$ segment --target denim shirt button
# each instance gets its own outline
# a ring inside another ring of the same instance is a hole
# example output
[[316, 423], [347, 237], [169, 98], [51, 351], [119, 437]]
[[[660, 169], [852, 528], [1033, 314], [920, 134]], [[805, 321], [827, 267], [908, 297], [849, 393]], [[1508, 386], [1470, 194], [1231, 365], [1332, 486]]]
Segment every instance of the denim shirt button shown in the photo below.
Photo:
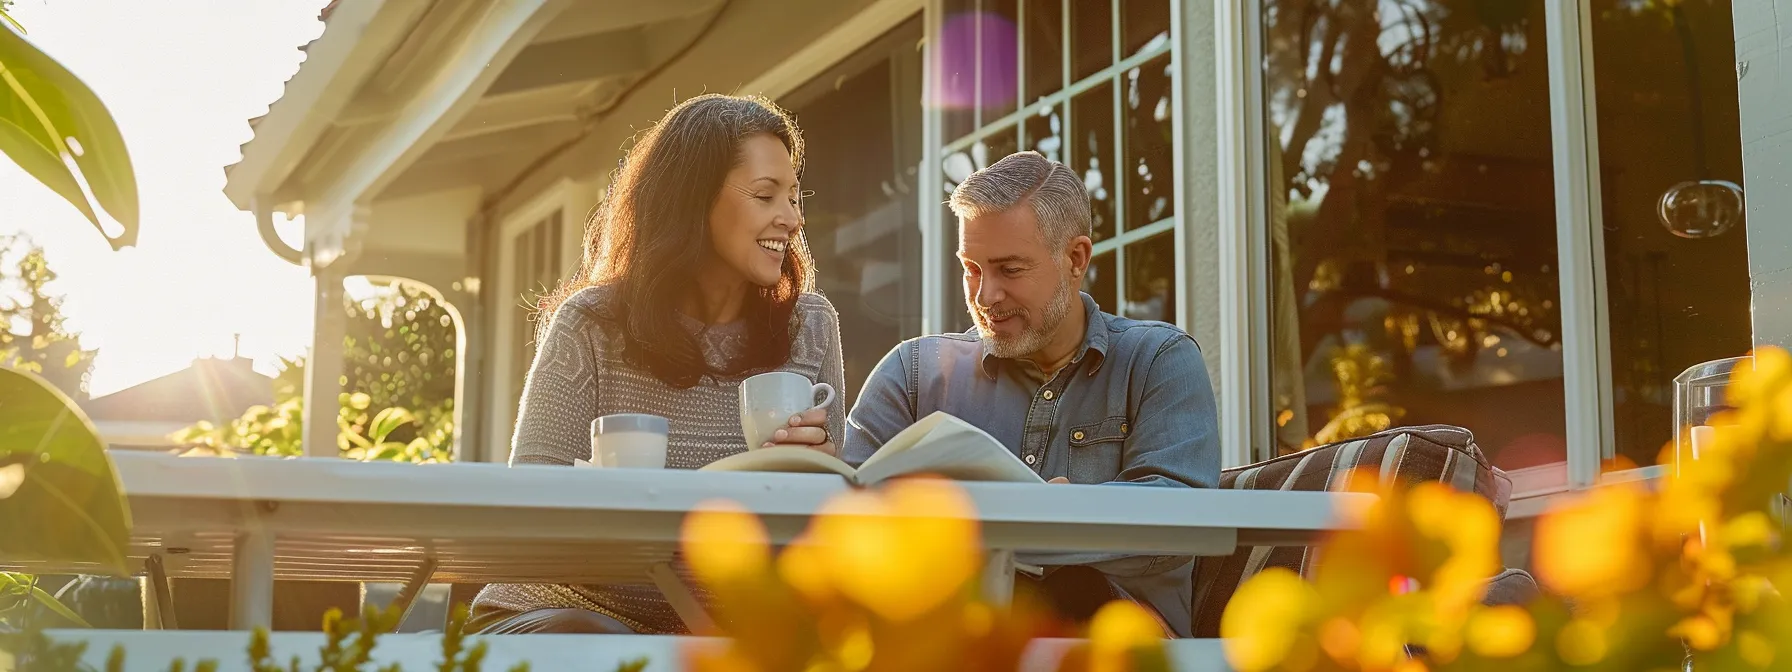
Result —
[[1072, 438], [1073, 440], [1080, 441], [1085, 438], [1085, 433], [1081, 431], [1077, 431], [1073, 433]]
[[1042, 396], [1045, 400], [1049, 401], [1053, 399], [1055, 395], [1053, 391], [1049, 390], [1045, 390]]
[[1027, 455], [1025, 458], [1025, 462], [1029, 465], [1033, 465], [1036, 461], [1036, 457], [1033, 455]]

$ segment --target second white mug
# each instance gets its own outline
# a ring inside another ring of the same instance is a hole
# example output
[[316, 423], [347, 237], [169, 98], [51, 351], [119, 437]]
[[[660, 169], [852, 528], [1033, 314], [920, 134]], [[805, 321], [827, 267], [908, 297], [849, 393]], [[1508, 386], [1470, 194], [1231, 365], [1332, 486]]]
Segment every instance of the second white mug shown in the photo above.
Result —
[[[814, 383], [801, 374], [786, 372], [771, 372], [748, 377], [740, 386], [740, 414], [743, 432], [748, 449], [758, 449], [769, 440], [777, 429], [787, 426], [791, 417], [812, 408], [829, 406], [837, 393], [829, 383]], [[817, 395], [825, 395], [820, 401], [816, 401]]]

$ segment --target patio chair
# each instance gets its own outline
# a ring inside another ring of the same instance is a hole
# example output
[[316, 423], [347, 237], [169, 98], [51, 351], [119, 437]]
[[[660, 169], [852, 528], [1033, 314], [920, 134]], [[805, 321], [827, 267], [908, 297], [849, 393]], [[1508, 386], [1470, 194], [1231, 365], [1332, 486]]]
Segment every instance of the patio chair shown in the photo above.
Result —
[[[1428, 425], [1390, 429], [1364, 438], [1322, 446], [1250, 465], [1221, 471], [1220, 488], [1235, 489], [1321, 491], [1342, 489], [1347, 472], [1359, 468], [1378, 469], [1380, 476], [1409, 486], [1437, 480], [1464, 492], [1473, 492], [1489, 500], [1503, 521], [1510, 499], [1513, 481], [1504, 473], [1490, 464], [1467, 429], [1444, 425]], [[1284, 567], [1310, 578], [1316, 556], [1310, 547], [1259, 547], [1242, 547], [1230, 556], [1201, 558], [1194, 568], [1193, 637], [1218, 638], [1221, 615], [1233, 594], [1245, 580], [1270, 567]], [[1489, 591], [1483, 601], [1488, 604], [1525, 604], [1540, 594], [1535, 578], [1522, 569], [1507, 569], [1490, 579]]]

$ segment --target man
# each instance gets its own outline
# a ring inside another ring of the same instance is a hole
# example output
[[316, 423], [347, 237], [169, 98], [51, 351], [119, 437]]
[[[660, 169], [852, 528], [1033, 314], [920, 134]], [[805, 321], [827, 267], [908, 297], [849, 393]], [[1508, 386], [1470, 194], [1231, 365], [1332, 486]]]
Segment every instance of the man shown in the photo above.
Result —
[[[1092, 258], [1091, 207], [1081, 181], [1069, 168], [1033, 152], [1016, 153], [968, 177], [955, 189], [949, 204], [960, 219], [959, 250], [967, 306], [977, 328], [965, 333], [921, 337], [901, 344], [885, 357], [867, 381], [848, 419], [841, 457], [856, 466], [904, 428], [935, 411], [944, 411], [986, 430], [1050, 482], [1165, 487], [1213, 487], [1219, 479], [1217, 412], [1207, 372], [1195, 341], [1173, 325], [1122, 318], [1100, 311], [1092, 298], [1078, 292]], [[1046, 567], [1045, 593], [1064, 612], [1083, 618], [1109, 596], [1127, 596], [1156, 609], [1174, 635], [1190, 635], [1191, 557], [1135, 557], [1082, 553], [1038, 558]]]

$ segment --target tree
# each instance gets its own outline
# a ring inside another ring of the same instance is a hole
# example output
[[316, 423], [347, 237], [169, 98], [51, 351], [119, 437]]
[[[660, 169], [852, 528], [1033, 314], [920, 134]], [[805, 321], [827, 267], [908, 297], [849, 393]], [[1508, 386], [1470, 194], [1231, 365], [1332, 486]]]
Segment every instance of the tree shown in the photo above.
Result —
[[49, 286], [58, 276], [50, 267], [43, 249], [23, 236], [0, 236], [0, 366], [35, 373], [78, 401], [88, 397], [87, 387], [97, 351], [82, 348], [79, 334], [66, 329], [62, 312], [63, 297], [49, 292]]
[[349, 317], [346, 329], [344, 365], [346, 391], [367, 393], [375, 407], [400, 406], [423, 409], [454, 399], [456, 335], [452, 316], [430, 293], [412, 284], [399, 282], [372, 286], [358, 298], [344, 294], [344, 309]]
[[[444, 461], [451, 459], [455, 427], [454, 414], [456, 332], [451, 314], [426, 291], [405, 283], [374, 285], [354, 298], [345, 293], [343, 308], [348, 317], [345, 339], [343, 391], [339, 398], [337, 446], [345, 458], [369, 460]], [[266, 455], [293, 456], [300, 455], [305, 361], [296, 358], [284, 360], [274, 382], [274, 405], [251, 407], [243, 416], [219, 427], [204, 421], [175, 434], [174, 439], [209, 453], [247, 452]]]

